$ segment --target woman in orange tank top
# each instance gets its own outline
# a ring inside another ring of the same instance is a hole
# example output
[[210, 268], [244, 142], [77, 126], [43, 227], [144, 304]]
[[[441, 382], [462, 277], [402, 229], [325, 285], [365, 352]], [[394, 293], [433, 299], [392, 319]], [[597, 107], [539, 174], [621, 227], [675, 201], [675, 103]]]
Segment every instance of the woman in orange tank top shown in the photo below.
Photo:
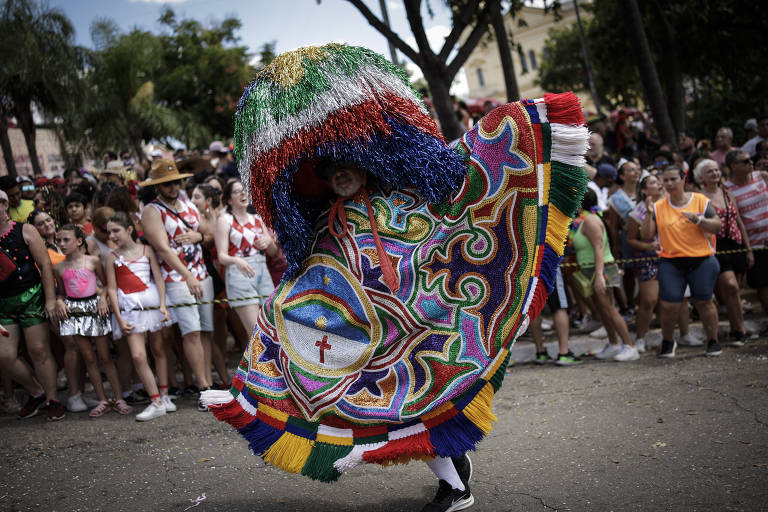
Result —
[[674, 357], [677, 343], [673, 341], [674, 330], [686, 286], [690, 287], [692, 299], [702, 320], [708, 339], [706, 354], [712, 356], [720, 355], [723, 351], [717, 340], [718, 313], [712, 298], [715, 283], [719, 274], [719, 264], [714, 256], [715, 250], [715, 235], [721, 227], [721, 221], [705, 195], [684, 190], [685, 172], [673, 165], [665, 168], [663, 175], [663, 186], [669, 194], [652, 205], [650, 215], [646, 215], [643, 224], [643, 238], [650, 239], [658, 232], [661, 249], [658, 276], [660, 287], [660, 311], [663, 340], [659, 357]]

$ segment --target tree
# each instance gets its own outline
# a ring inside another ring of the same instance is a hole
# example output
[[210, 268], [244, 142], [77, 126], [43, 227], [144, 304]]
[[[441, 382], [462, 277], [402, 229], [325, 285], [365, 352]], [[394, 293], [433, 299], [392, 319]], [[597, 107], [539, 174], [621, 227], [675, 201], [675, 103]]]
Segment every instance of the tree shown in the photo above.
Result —
[[1, 5], [0, 33], [0, 93], [8, 101], [24, 135], [34, 174], [41, 174], [42, 170], [36, 150], [36, 129], [32, 113], [33, 105], [40, 107], [47, 115], [52, 116], [69, 111], [79, 103], [81, 87], [78, 71], [81, 67], [81, 52], [73, 45], [74, 29], [70, 21], [61, 10], [38, 5], [30, 0], [7, 0]]
[[499, 52], [505, 84], [505, 88], [508, 102], [518, 101], [521, 97], [516, 79], [510, 46], [504, 21], [504, 15], [500, 0], [490, 0], [490, 12], [491, 22]]
[[[403, 0], [407, 19], [417, 45], [416, 50], [407, 44], [368, 8], [362, 0], [347, 0], [357, 8], [370, 24], [378, 31], [394, 46], [420, 68], [429, 87], [434, 107], [442, 128], [444, 136], [449, 140], [458, 138], [463, 132], [455, 113], [449, 91], [454, 78], [469, 56], [488, 30], [491, 10], [498, 2], [481, 2], [481, 0], [462, 0], [450, 2], [452, 9], [452, 28], [441, 49], [436, 54], [431, 48], [428, 41], [421, 12], [422, 0]], [[457, 44], [465, 30], [469, 31], [462, 44]]]
[[[159, 21], [171, 32], [160, 36], [162, 52], [162, 70], [155, 78], [156, 92], [158, 100], [191, 116], [190, 120], [207, 129], [208, 135], [202, 133], [186, 133], [184, 141], [193, 148], [211, 142], [211, 137], [224, 138], [232, 136], [232, 117], [236, 109], [237, 103], [253, 72], [248, 62], [249, 56], [247, 47], [238, 45], [239, 37], [237, 33], [242, 24], [239, 19], [233, 17], [205, 26], [193, 19], [177, 19], [174, 11], [167, 7], [162, 11]], [[274, 57], [274, 41], [261, 46], [260, 58], [268, 60]]]

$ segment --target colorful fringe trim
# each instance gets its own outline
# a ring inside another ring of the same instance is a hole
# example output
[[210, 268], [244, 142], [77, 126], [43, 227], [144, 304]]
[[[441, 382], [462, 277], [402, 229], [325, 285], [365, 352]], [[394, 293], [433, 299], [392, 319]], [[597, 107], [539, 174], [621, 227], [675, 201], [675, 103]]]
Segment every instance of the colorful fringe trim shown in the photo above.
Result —
[[216, 418], [234, 426], [248, 442], [249, 448], [267, 462], [288, 472], [301, 474], [327, 483], [337, 480], [342, 473], [362, 463], [375, 463], [386, 465], [436, 457], [458, 457], [470, 450], [490, 432], [497, 419], [491, 410], [493, 397], [500, 387], [509, 361], [509, 350], [503, 350], [470, 390], [420, 419], [405, 423], [355, 429], [341, 429], [304, 421], [290, 416], [250, 397], [246, 388], [242, 392], [235, 387], [228, 391], [205, 391], [202, 398]]

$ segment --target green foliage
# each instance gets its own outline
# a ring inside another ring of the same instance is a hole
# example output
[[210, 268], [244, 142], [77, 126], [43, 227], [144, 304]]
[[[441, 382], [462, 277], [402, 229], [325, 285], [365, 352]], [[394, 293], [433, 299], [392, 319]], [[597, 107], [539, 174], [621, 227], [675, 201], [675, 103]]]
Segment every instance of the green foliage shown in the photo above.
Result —
[[[624, 35], [624, 27], [618, 3], [596, 0], [593, 5], [581, 6], [586, 15], [581, 17], [596, 86], [601, 104], [613, 109], [619, 106], [636, 104], [642, 97], [642, 88], [636, 68], [632, 60], [630, 44]], [[554, 92], [561, 92], [569, 90], [589, 91], [588, 76], [582, 50], [578, 26], [574, 24], [569, 27], [551, 29], [543, 51], [543, 55], [539, 65], [537, 82], [543, 89]]]
[[4, 98], [4, 103], [14, 104], [17, 109], [29, 109], [33, 102], [44, 109], [47, 115], [59, 115], [69, 110], [78, 102], [79, 82], [78, 71], [83, 55], [83, 51], [73, 45], [74, 29], [70, 21], [61, 10], [38, 5], [30, 0], [5, 0], [0, 6], [0, 93]]
[[[755, 116], [760, 109], [765, 109], [765, 92], [768, 88], [768, 53], [760, 50], [765, 39], [765, 28], [768, 24], [768, 11], [758, 2], [695, 0], [647, 0], [640, 3], [646, 32], [658, 71], [663, 74], [663, 59], [669, 59], [669, 50], [662, 45], [661, 22], [651, 8], [656, 1], [672, 27], [687, 104], [687, 125], [703, 138], [712, 138], [719, 125], [727, 125], [733, 128], [736, 140], [740, 140], [743, 120]], [[612, 0], [596, 0], [582, 8], [593, 16], [583, 21], [595, 81], [602, 103], [613, 108], [620, 105], [637, 105], [642, 97], [642, 89], [634, 62], [619, 3]], [[540, 64], [538, 81], [544, 89], [555, 91], [571, 89], [587, 91], [586, 71], [581, 52], [578, 30], [576, 26], [551, 32]]]

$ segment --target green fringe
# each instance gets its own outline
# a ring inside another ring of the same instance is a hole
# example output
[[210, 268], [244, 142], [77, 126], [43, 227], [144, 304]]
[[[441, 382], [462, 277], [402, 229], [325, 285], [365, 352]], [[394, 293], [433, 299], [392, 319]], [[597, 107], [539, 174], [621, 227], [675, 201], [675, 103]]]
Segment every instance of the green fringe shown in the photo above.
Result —
[[588, 179], [587, 175], [581, 167], [572, 166], [559, 162], [551, 162], [550, 203], [554, 205], [563, 213], [569, 217], [573, 217], [580, 206], [587, 187]]
[[508, 352], [503, 362], [494, 374], [489, 380], [489, 382], [493, 387], [495, 394], [501, 388], [502, 384], [505, 374], [507, 368], [511, 357], [511, 352]]
[[348, 455], [352, 450], [354, 446], [346, 446], [336, 445], [315, 441], [311, 453], [300, 474], [324, 482], [332, 482], [337, 480], [341, 474], [334, 466], [335, 461]]

